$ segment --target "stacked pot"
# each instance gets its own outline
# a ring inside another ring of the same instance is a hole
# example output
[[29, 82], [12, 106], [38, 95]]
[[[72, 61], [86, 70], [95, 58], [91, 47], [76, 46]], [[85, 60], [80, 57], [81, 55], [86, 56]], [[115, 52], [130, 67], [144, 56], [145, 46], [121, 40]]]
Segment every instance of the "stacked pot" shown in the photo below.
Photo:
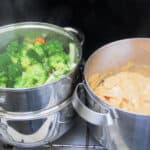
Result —
[[82, 53], [81, 48], [84, 38], [80, 33], [74, 29], [70, 28], [63, 28], [53, 25], [44, 23], [34, 22], [27, 22], [23, 23], [19, 23], [6, 26], [0, 28], [0, 51], [2, 52], [3, 50], [9, 42], [15, 39], [24, 38], [33, 38], [42, 36], [46, 38], [53, 38], [61, 40], [63, 43], [64, 47], [67, 47], [70, 42], [74, 43], [77, 50], [78, 50], [75, 55], [76, 65], [72, 71], [64, 77], [52, 83], [44, 84], [40, 86], [32, 88], [0, 88], [0, 140], [6, 143], [21, 147], [33, 147], [42, 145], [55, 140], [61, 136], [69, 130], [72, 126], [74, 122], [74, 112], [72, 106], [70, 97], [71, 97], [74, 89], [79, 79], [78, 77], [79, 73], [79, 65]]

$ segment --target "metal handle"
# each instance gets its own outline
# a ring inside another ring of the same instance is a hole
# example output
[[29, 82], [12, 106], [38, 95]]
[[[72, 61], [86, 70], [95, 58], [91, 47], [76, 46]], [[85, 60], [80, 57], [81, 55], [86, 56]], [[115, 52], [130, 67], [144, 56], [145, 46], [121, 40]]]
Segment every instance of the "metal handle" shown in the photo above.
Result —
[[71, 105], [70, 99], [56, 106], [49, 108], [42, 109], [37, 111], [31, 112], [13, 112], [5, 111], [1, 110], [0, 113], [0, 119], [15, 121], [19, 120], [20, 121], [30, 120], [34, 120], [48, 117], [48, 116], [53, 114], [61, 110], [65, 107], [69, 105], [70, 103]]
[[84, 41], [85, 41], [85, 37], [83, 33], [80, 31], [70, 27], [64, 27], [65, 30], [73, 33], [79, 40], [81, 45], [83, 45]]
[[96, 112], [87, 107], [83, 102], [83, 99], [80, 99], [78, 95], [78, 91], [79, 87], [86, 89], [85, 88], [85, 87], [84, 83], [79, 83], [81, 84], [78, 84], [73, 95], [72, 103], [74, 108], [80, 117], [81, 117], [88, 122], [95, 125], [104, 126], [108, 126], [113, 124], [113, 120], [112, 118], [109, 110], [106, 111], [106, 113], [102, 113]]

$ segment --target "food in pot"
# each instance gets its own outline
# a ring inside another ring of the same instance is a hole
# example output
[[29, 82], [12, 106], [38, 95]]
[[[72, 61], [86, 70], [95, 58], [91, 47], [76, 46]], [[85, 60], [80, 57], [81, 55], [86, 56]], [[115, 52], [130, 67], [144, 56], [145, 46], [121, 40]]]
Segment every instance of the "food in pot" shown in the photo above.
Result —
[[75, 52], [74, 52], [76, 49], [74, 43], [69, 43], [68, 47], [69, 51], [69, 52], [64, 48], [63, 43], [59, 40], [55, 39], [51, 39], [47, 40], [42, 37], [38, 37], [34, 39], [28, 39], [18, 40], [12, 41], [8, 44], [4, 53], [0, 54], [0, 87], [8, 87], [23, 88], [37, 86], [41, 85], [41, 84], [54, 81], [60, 78], [72, 70], [72, 69], [75, 65]]
[[106, 74], [103, 74], [103, 75], [99, 73], [95, 74], [89, 78], [89, 85], [96, 95], [106, 102], [121, 109], [131, 112], [134, 112], [144, 114], [150, 114], [150, 77], [137, 72], [133, 72], [125, 71], [126, 72], [121, 72], [114, 74], [110, 73], [109, 76], [106, 76]]

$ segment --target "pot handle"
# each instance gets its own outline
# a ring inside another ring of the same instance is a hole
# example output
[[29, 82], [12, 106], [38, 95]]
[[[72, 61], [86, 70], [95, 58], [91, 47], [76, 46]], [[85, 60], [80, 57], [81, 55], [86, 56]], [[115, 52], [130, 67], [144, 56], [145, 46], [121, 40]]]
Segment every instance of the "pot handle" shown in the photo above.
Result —
[[74, 108], [80, 117], [87, 121], [88, 122], [95, 125], [102, 126], [108, 126], [113, 124], [113, 120], [109, 110], [106, 110], [105, 113], [102, 113], [96, 112], [87, 107], [84, 103], [82, 98], [80, 99], [78, 95], [78, 91], [79, 87], [82, 88], [86, 89], [85, 84], [83, 83], [79, 83], [76, 88], [72, 98], [72, 103]]
[[0, 111], [0, 121], [1, 119], [4, 120], [2, 119], [7, 120], [15, 121], [19, 120], [17, 121], [33, 120], [39, 119], [46, 118], [50, 115], [51, 115], [61, 110], [66, 107], [66, 106], [71, 105], [70, 99], [66, 100], [65, 102], [63, 102], [60, 104], [53, 107], [41, 109], [37, 111], [31, 112], [12, 112], [1, 110]]
[[82, 31], [77, 30], [77, 29], [69, 27], [64, 27], [65, 30], [74, 34], [79, 40], [81, 45], [83, 45], [84, 41], [85, 41], [85, 37], [83, 33], [82, 32]]

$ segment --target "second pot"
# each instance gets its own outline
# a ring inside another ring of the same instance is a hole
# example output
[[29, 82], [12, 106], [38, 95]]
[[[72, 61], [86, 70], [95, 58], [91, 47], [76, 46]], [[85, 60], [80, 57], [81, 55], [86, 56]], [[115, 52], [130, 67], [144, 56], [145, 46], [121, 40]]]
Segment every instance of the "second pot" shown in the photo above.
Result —
[[[90, 130], [96, 139], [108, 149], [111, 150], [150, 150], [150, 115], [144, 115], [125, 111], [108, 104], [104, 100], [97, 97], [89, 86], [88, 81], [89, 77], [95, 73], [99, 72], [100, 73], [105, 73], [106, 71], [119, 72], [121, 67], [125, 65], [129, 62], [134, 61], [135, 65], [143, 65], [150, 66], [150, 38], [134, 38], [132, 39], [127, 39], [118, 41], [108, 44], [101, 48], [96, 51], [88, 60], [85, 66], [84, 74], [85, 80], [84, 82], [79, 84], [77, 87], [73, 97], [73, 105], [78, 114], [85, 120], [89, 123]], [[85, 94], [85, 98], [87, 106], [84, 104], [83, 100], [80, 96], [79, 92], [84, 91], [80, 94]]]

